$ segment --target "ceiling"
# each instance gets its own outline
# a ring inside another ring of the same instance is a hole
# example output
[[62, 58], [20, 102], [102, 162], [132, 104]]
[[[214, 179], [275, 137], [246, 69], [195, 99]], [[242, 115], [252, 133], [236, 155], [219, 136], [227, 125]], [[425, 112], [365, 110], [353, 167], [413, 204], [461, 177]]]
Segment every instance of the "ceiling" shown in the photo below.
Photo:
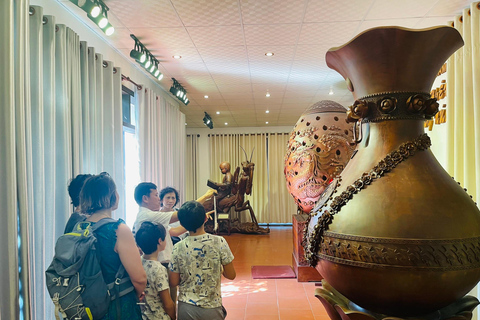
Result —
[[[135, 44], [129, 34], [133, 34], [161, 61], [159, 69], [165, 76], [159, 83], [168, 93], [174, 77], [186, 90], [190, 103], [186, 106], [180, 103], [180, 109], [186, 116], [187, 128], [203, 127], [204, 110], [210, 114], [216, 128], [229, 127], [293, 126], [305, 109], [320, 100], [333, 100], [345, 106], [351, 105], [353, 98], [340, 75], [326, 66], [325, 54], [329, 48], [342, 45], [361, 32], [372, 27], [393, 25], [411, 28], [423, 28], [446, 24], [450, 21], [472, 2], [468, 0], [103, 0], [109, 8], [108, 17], [115, 29], [115, 33], [108, 38], [87, 18], [85, 13], [67, 0], [60, 0], [66, 7], [78, 14], [78, 18], [102, 34], [106, 41], [127, 57]], [[274, 56], [266, 57], [265, 52], [273, 52]], [[181, 55], [181, 59], [174, 59], [173, 55]]]

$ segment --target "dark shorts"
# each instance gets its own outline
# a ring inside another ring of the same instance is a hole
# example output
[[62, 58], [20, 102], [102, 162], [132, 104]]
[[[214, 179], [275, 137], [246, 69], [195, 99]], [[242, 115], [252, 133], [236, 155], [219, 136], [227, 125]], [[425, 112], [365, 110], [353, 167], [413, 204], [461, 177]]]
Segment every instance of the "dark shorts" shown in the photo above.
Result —
[[179, 301], [178, 304], [178, 314], [177, 319], [186, 320], [224, 320], [227, 314], [226, 310], [223, 306], [216, 308], [204, 308], [200, 307], [187, 303]]

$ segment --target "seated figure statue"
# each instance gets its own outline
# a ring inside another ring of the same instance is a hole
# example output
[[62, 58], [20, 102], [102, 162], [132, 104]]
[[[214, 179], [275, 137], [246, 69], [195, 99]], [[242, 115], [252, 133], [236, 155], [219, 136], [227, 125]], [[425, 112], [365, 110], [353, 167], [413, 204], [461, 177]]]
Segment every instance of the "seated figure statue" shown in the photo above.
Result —
[[215, 210], [214, 200], [216, 203], [216, 211], [220, 213], [228, 213], [233, 206], [236, 212], [240, 212], [244, 210], [249, 210], [250, 215], [252, 222], [247, 225], [247, 223], [241, 224], [237, 218], [233, 225], [232, 230], [237, 229], [241, 232], [262, 233], [269, 232], [269, 229], [264, 229], [259, 226], [252, 207], [251, 206], [249, 200], [245, 201], [245, 195], [251, 195], [254, 169], [255, 164], [253, 163], [247, 157], [246, 161], [242, 162], [242, 171], [240, 174], [240, 167], [237, 167], [233, 176], [230, 171], [230, 162], [222, 162], [219, 167], [224, 175], [221, 184], [208, 179], [207, 185], [217, 191], [217, 195], [205, 201], [204, 206], [207, 211]]

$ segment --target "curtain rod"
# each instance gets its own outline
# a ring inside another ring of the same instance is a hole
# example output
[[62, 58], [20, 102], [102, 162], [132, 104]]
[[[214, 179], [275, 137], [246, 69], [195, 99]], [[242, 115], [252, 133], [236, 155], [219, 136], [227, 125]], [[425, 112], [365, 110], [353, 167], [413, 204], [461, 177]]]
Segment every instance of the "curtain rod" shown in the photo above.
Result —
[[122, 77], [122, 81], [125, 80], [130, 82], [136, 86], [138, 90], [141, 90], [142, 88], [142, 86], [136, 83], [128, 77], [123, 74], [120, 76]]

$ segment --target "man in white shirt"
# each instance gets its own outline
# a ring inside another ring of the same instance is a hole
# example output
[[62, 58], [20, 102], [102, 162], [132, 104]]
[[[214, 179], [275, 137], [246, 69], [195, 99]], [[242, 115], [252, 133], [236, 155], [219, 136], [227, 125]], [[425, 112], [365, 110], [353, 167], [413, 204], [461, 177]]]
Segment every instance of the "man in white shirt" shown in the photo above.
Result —
[[[178, 221], [177, 212], [162, 212], [160, 211], [161, 204], [156, 184], [149, 182], [142, 182], [135, 188], [134, 195], [135, 200], [139, 205], [139, 210], [133, 228], [133, 232], [139, 229], [142, 223], [146, 221], [163, 225], [170, 235], [177, 236], [186, 232], [186, 229], [179, 227], [169, 229], [169, 224]], [[159, 253], [158, 260], [163, 264], [167, 265], [170, 261], [173, 245], [170, 237], [166, 237], [166, 249]]]

